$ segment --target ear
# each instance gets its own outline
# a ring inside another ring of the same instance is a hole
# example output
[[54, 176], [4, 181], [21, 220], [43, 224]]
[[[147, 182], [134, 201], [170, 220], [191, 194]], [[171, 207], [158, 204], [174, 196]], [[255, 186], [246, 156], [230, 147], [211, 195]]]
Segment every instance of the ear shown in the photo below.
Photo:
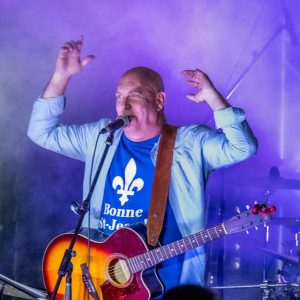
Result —
[[164, 109], [164, 105], [166, 96], [165, 92], [158, 92], [157, 95], [156, 100], [157, 110], [158, 112], [163, 110]]

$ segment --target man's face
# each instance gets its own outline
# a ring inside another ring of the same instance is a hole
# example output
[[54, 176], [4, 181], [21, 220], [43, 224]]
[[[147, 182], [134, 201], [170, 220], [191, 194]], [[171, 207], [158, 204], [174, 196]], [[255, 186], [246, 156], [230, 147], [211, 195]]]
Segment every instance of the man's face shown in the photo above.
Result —
[[130, 124], [124, 129], [128, 132], [134, 130], [147, 130], [147, 128], [151, 128], [153, 126], [157, 126], [159, 122], [159, 113], [163, 108], [164, 96], [164, 92], [157, 92], [154, 86], [150, 85], [143, 84], [139, 77], [136, 75], [130, 74], [132, 75], [126, 75], [120, 79], [119, 83], [117, 87], [116, 96], [116, 110], [118, 115], [122, 115], [129, 116], [131, 120]]

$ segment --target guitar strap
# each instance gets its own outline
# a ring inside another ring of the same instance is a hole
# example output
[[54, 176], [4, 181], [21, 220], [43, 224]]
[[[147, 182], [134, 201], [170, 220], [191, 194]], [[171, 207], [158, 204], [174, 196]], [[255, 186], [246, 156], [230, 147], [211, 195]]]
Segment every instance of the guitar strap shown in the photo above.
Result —
[[149, 210], [148, 216], [147, 227], [147, 239], [149, 244], [153, 246], [156, 245], [162, 229], [168, 195], [170, 180], [172, 160], [173, 160], [173, 152], [177, 130], [177, 127], [168, 124], [164, 124], [162, 128], [154, 174], [154, 177]]

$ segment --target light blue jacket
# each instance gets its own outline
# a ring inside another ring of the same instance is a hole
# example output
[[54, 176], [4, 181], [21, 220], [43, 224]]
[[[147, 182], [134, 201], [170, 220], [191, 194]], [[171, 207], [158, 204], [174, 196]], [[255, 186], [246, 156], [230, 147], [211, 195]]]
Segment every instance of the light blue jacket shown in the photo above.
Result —
[[[214, 169], [230, 165], [246, 159], [257, 151], [257, 142], [250, 128], [245, 120], [245, 113], [240, 109], [232, 107], [214, 112], [216, 128], [222, 128], [222, 132], [214, 130], [202, 125], [191, 125], [178, 128], [173, 158], [169, 199], [180, 231], [183, 237], [204, 230], [204, 217], [205, 213], [204, 198], [204, 191], [208, 178], [209, 173]], [[65, 100], [62, 95], [49, 100], [39, 99], [34, 103], [33, 109], [28, 130], [28, 136], [37, 144], [47, 149], [85, 162], [85, 172], [83, 186], [83, 198], [85, 199], [88, 193], [90, 184], [91, 161], [98, 133], [111, 119], [102, 119], [97, 122], [83, 125], [64, 125], [59, 123], [59, 116], [64, 112]], [[181, 284], [204, 284], [205, 257], [204, 248], [200, 247], [186, 253], [181, 280]], [[103, 197], [106, 175], [123, 131], [120, 129], [115, 132], [114, 142], [109, 151], [91, 201], [91, 217], [90, 224], [92, 228], [98, 228], [99, 215]], [[93, 166], [92, 179], [95, 173], [105, 147], [106, 135], [101, 135], [97, 147]], [[154, 165], [156, 160], [158, 142], [152, 150], [151, 155]], [[88, 219], [86, 214], [83, 223], [83, 227], [88, 227]]]

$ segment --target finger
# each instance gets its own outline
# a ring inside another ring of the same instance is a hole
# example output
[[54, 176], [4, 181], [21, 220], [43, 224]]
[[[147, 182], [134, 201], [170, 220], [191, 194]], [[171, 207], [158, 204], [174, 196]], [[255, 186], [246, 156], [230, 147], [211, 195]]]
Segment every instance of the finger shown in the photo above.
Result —
[[89, 56], [84, 57], [81, 62], [81, 66], [84, 67], [91, 61], [95, 59], [95, 56], [93, 55], [87, 55]]
[[70, 51], [69, 47], [61, 47], [59, 50], [58, 54], [58, 58], [64, 58], [68, 55]]
[[184, 77], [189, 78], [193, 77], [194, 75], [194, 70], [183, 70], [181, 73]]
[[65, 43], [63, 46], [63, 48], [62, 46], [60, 50], [63, 50], [61, 51], [67, 52], [71, 50], [70, 46]]
[[196, 69], [194, 70], [196, 75], [200, 76], [204, 76], [202, 75], [206, 74], [202, 71], [198, 69]]
[[190, 93], [186, 95], [187, 98], [192, 101], [197, 102], [195, 96], [195, 94], [192, 94]]
[[200, 88], [200, 85], [198, 81], [192, 80], [188, 80], [188, 84], [196, 88]]
[[66, 47], [64, 46], [60, 48], [60, 53], [68, 53], [69, 51], [69, 47]]
[[197, 96], [196, 94], [192, 94], [190, 93], [185, 96], [190, 100], [194, 102], [199, 103], [204, 101], [205, 100], [198, 97]]
[[182, 71], [182, 73], [181, 74], [188, 79], [194, 79], [194, 78], [199, 80], [200, 81], [205, 75], [201, 70], [197, 69], [193, 70], [186, 70]]
[[79, 35], [77, 39], [77, 42], [82, 43], [83, 43], [83, 39], [84, 39], [83, 35]]
[[78, 48], [77, 41], [70, 41], [69, 43], [71, 44], [73, 52], [74, 51], [76, 51], [77, 50], [78, 52]]
[[198, 82], [200, 84], [203, 80], [205, 76], [205, 74], [199, 70], [197, 70], [199, 69], [195, 70], [193, 77], [191, 79]]
[[76, 43], [73, 41], [68, 41], [70, 42], [66, 42], [63, 46], [63, 48], [68, 49], [70, 53], [71, 52], [76, 48]]
[[83, 35], [79, 35], [77, 41], [76, 40], [77, 48], [80, 52], [81, 51], [83, 43]]
[[199, 80], [196, 78], [190, 78], [192, 79], [188, 79], [187, 82], [190, 83], [195, 83], [199, 84]]

